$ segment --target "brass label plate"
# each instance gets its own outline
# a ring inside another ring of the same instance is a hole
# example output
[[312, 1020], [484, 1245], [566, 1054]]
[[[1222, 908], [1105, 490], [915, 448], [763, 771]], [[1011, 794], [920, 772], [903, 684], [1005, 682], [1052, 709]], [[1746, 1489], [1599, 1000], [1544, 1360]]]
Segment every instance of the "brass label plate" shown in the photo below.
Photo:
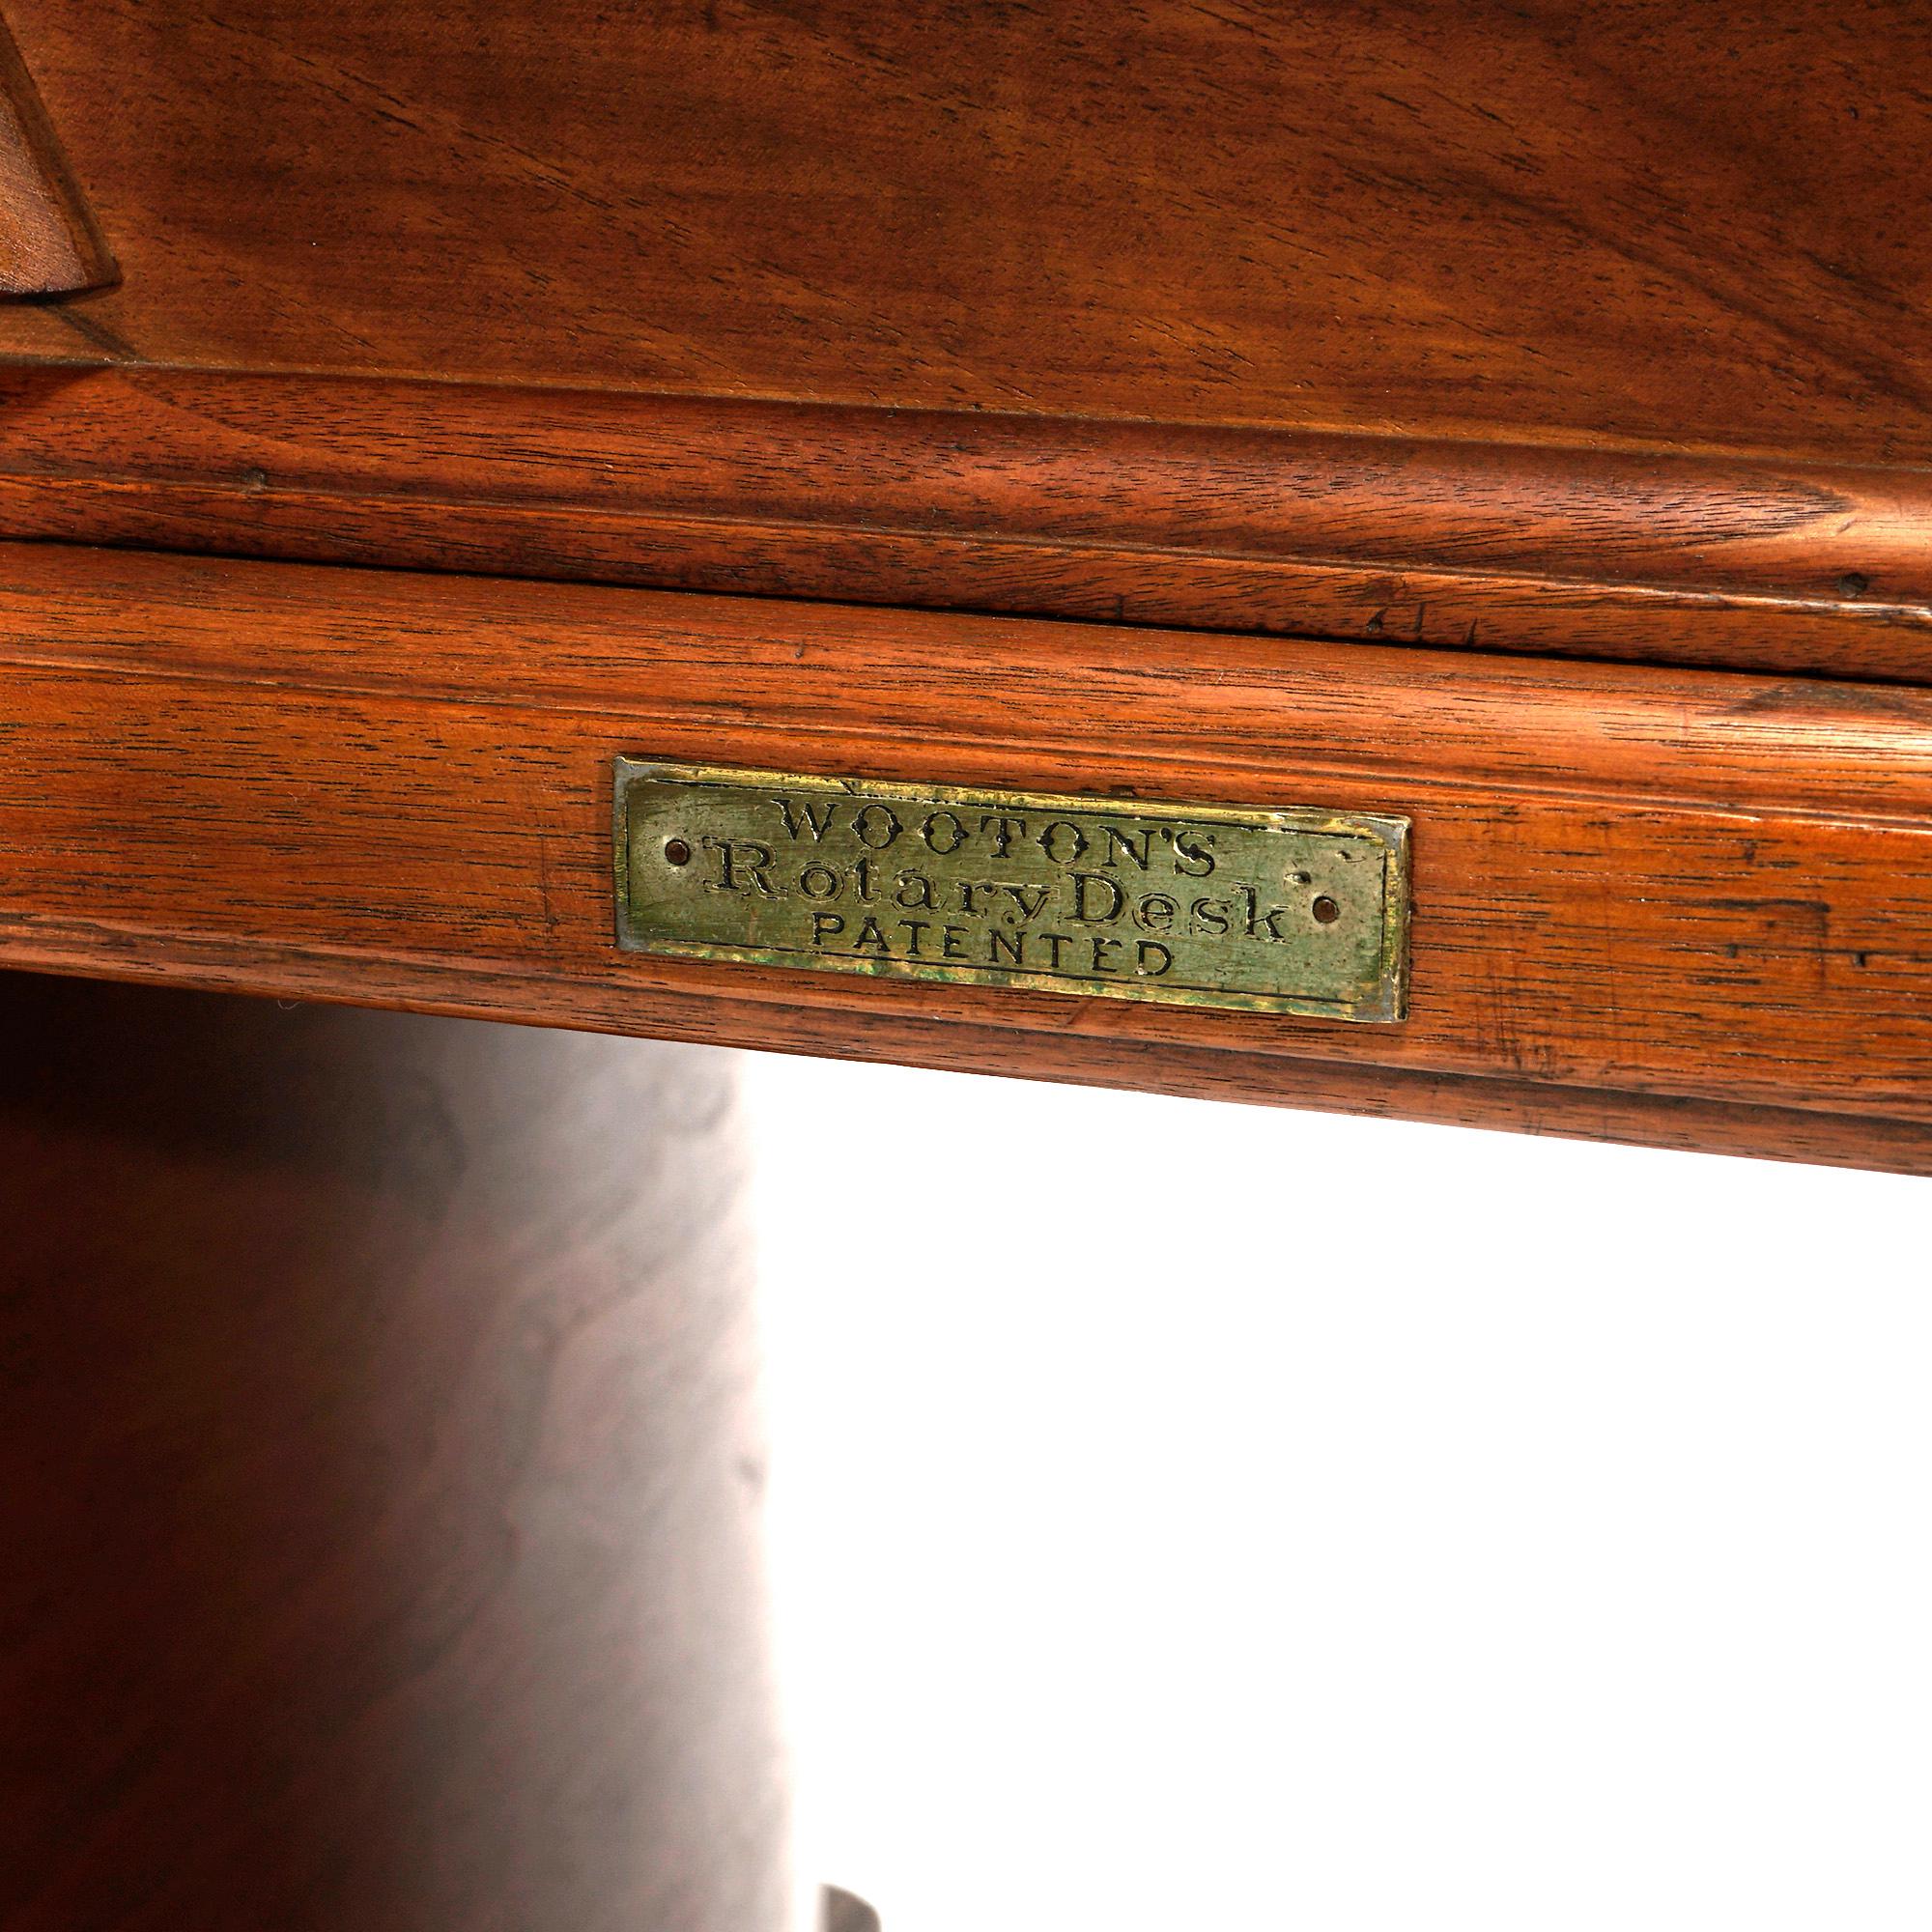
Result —
[[632, 952], [913, 980], [1384, 1023], [1404, 1017], [1408, 894], [1408, 821], [1402, 817], [1303, 809], [1236, 809], [1117, 798], [921, 785], [619, 758], [615, 775], [617, 942]]

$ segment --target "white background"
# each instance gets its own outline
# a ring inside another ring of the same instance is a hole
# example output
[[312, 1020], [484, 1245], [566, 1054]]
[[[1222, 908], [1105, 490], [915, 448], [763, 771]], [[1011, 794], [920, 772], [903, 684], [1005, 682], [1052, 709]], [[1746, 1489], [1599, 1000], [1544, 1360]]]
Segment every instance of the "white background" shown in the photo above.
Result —
[[747, 1055], [767, 1299], [780, 1629], [797, 1751], [805, 1866], [871, 1899], [893, 1932], [1172, 1932], [1181, 1926], [1382, 1932], [1418, 1928], [1921, 1928], [1932, 1923], [1932, 1334], [1922, 1183], [1887, 1177]]

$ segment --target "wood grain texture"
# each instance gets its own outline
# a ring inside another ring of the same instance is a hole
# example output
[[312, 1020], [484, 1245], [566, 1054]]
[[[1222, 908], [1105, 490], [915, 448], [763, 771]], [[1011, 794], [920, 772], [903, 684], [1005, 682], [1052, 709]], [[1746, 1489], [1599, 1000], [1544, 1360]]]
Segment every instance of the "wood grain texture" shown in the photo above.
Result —
[[0, 533], [13, 536], [1146, 623], [1932, 681], [1932, 472], [1394, 438], [842, 408], [462, 384], [175, 370], [0, 368]]
[[1318, 636], [1923, 680], [1932, 627], [1932, 228], [1909, 217], [1932, 170], [1932, 18], [1916, 0], [1588, 0], [1582, 5], [1418, 0], [1372, 9], [1160, 0], [1130, 8], [695, 1], [627, 10], [570, 0], [321, 8], [287, 0], [13, 0], [17, 28], [128, 266], [125, 287], [61, 312], [0, 315], [0, 355], [122, 365], [118, 377], [8, 389], [0, 529], [32, 536]]
[[923, 407], [1745, 449], [1829, 460], [1925, 464], [1932, 452], [1932, 233], [1913, 218], [1932, 165], [1932, 18], [1916, 0], [1415, 0], [1374, 8], [1156, 0], [1133, 7], [685, 0], [623, 9], [589, 0], [382, 0], [350, 9], [257, 0], [9, 0], [10, 15], [99, 211], [124, 244], [127, 284], [87, 312], [146, 361], [381, 371]]
[[[0, 957], [70, 971], [171, 974], [322, 997], [394, 1001], [630, 1030], [1296, 1098], [1479, 1118], [1548, 1111], [1643, 1139], [1662, 1113], [1718, 1145], [1778, 1143], [1792, 1112], [1817, 1123], [1786, 1149], [1915, 1166], [1932, 1113], [1932, 696], [1912, 690], [1038, 623], [20, 547], [0, 578]], [[620, 753], [923, 781], [1407, 813], [1415, 822], [1411, 1018], [1386, 1029], [623, 956], [613, 949], [608, 838], [611, 759]]]
[[[61, 149], [4, 20], [0, 20], [0, 297], [51, 296], [97, 287], [113, 279], [113, 264], [91, 214], [69, 173]], [[39, 332], [30, 323], [21, 334], [30, 343]]]
[[744, 1167], [723, 1057], [602, 1038], [0, 975], [0, 1925], [7, 1932], [779, 1932], [785, 1923], [784, 1795], [771, 1715], [757, 1536], [762, 1455], [738, 1187]]

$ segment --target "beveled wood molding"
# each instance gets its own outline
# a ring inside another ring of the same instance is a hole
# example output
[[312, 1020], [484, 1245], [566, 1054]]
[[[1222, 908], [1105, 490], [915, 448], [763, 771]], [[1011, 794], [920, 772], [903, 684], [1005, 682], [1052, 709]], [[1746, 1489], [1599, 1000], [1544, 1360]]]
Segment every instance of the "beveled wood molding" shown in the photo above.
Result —
[[[20, 545], [0, 573], [0, 963], [609, 1029], [1932, 1172], [1932, 694], [1831, 682], [928, 613]], [[1414, 822], [1409, 1018], [1382, 1027], [621, 954], [614, 942], [610, 838], [612, 761], [627, 754], [886, 779], [1404, 814]]]
[[115, 268], [84, 199], [70, 173], [30, 75], [5, 22], [0, 18], [0, 297], [44, 297], [70, 294], [107, 285], [115, 279]]
[[0, 533], [10, 536], [1286, 635], [1932, 682], [1932, 472], [1737, 456], [914, 411], [234, 371], [18, 365], [0, 370]]

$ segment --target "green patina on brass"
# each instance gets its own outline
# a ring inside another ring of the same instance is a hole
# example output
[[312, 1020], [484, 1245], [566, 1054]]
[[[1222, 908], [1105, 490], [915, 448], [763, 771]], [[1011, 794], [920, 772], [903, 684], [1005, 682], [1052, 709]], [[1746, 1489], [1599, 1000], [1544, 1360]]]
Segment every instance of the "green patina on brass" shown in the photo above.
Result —
[[926, 785], [619, 758], [615, 772], [617, 944], [634, 952], [1379, 1023], [1404, 1017], [1408, 891], [1408, 820], [1311, 809], [1256, 809]]

